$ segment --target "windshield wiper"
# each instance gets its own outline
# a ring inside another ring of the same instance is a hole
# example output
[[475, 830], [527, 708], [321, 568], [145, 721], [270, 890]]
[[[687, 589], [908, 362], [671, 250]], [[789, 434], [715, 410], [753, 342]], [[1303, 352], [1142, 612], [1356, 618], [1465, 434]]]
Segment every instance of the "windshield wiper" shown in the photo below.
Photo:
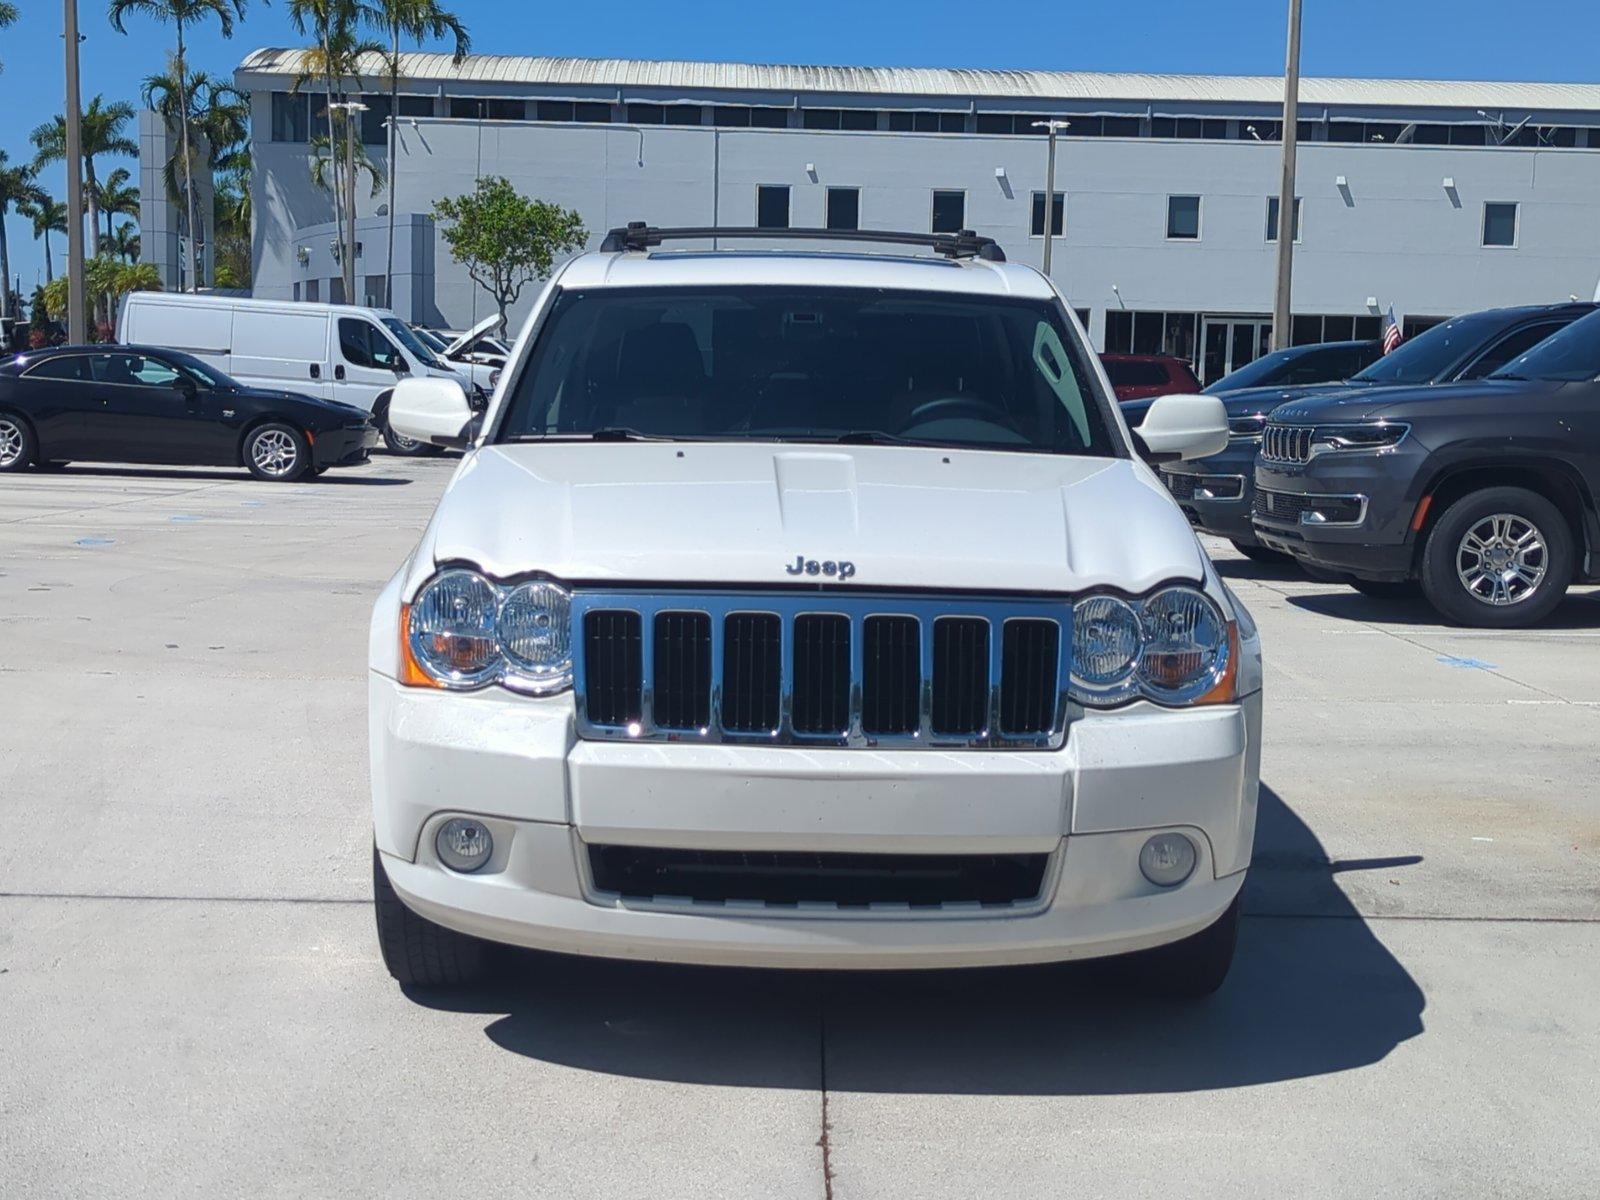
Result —
[[630, 427], [613, 426], [587, 431], [567, 431], [520, 434], [505, 440], [520, 442], [555, 441], [638, 442], [652, 441], [663, 442], [686, 441], [690, 438], [645, 433]]
[[924, 445], [928, 444], [885, 432], [866, 430], [855, 430], [846, 432], [827, 439], [840, 444], [883, 445]]
[[1526, 381], [1528, 377], [1523, 375], [1503, 372], [1496, 372], [1489, 377], [1493, 379]]

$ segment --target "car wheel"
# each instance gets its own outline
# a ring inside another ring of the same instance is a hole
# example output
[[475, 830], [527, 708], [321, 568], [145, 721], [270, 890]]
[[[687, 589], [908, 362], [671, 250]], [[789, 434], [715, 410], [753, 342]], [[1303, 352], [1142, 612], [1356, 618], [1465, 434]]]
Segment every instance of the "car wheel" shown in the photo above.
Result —
[[426, 987], [464, 987], [480, 981], [488, 975], [490, 947], [482, 941], [435, 924], [408, 909], [391, 886], [375, 845], [373, 851], [374, 908], [379, 946], [387, 970], [399, 984]]
[[1242, 899], [1242, 889], [1226, 910], [1208, 927], [1179, 941], [1129, 956], [1134, 979], [1142, 991], [1174, 999], [1201, 1000], [1219, 989], [1227, 977], [1235, 955]]
[[1426, 598], [1445, 618], [1463, 625], [1509, 629], [1533, 624], [1547, 616], [1560, 603], [1572, 579], [1574, 558], [1571, 532], [1563, 514], [1545, 497], [1522, 488], [1496, 487], [1469, 494], [1448, 507], [1431, 529], [1422, 555], [1421, 584]]
[[384, 443], [389, 452], [396, 455], [408, 457], [419, 457], [436, 455], [442, 452], [441, 448], [419, 440], [410, 438], [393, 429], [389, 424], [387, 405], [383, 405], [375, 414]]
[[243, 457], [245, 465], [255, 477], [270, 481], [285, 482], [299, 479], [310, 467], [310, 452], [304, 436], [290, 425], [272, 421], [255, 429], [246, 438]]
[[32, 429], [27, 421], [11, 413], [0, 413], [0, 471], [21, 471], [31, 463], [36, 452], [36, 443]]
[[1291, 556], [1264, 546], [1236, 541], [1232, 541], [1232, 546], [1244, 557], [1254, 562], [1265, 564], [1285, 564], [1293, 561]]
[[1419, 586], [1415, 580], [1391, 581], [1378, 581], [1351, 577], [1348, 581], [1350, 586], [1362, 594], [1376, 599], [1387, 600], [1407, 600], [1416, 598], [1419, 594]]

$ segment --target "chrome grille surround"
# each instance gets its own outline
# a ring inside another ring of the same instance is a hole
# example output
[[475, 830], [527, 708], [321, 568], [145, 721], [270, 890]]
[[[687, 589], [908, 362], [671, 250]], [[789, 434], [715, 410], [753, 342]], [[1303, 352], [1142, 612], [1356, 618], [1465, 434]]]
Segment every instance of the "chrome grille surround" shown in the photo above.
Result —
[[[1068, 726], [1072, 603], [1068, 598], [991, 597], [975, 598], [857, 592], [715, 591], [636, 591], [581, 588], [572, 593], [573, 667], [577, 734], [584, 740], [598, 740], [903, 749], [1060, 749]], [[710, 722], [702, 729], [668, 729], [657, 726], [654, 712], [656, 615], [664, 613], [705, 613], [711, 618]], [[739, 613], [777, 616], [780, 627], [779, 716], [777, 728], [752, 732], [725, 729], [723, 706], [726, 618]], [[920, 660], [916, 730], [904, 733], [870, 733], [863, 728], [864, 626], [869, 617], [906, 616], [918, 621]], [[794, 728], [796, 618], [809, 615], [842, 616], [850, 620], [848, 727], [838, 732], [806, 733]], [[936, 733], [933, 720], [935, 626], [943, 618], [972, 618], [988, 624], [986, 727], [973, 733]], [[590, 674], [584, 633], [588, 614], [621, 611], [639, 614], [642, 712], [638, 721], [622, 725], [600, 724], [589, 719]], [[1011, 621], [1052, 621], [1058, 628], [1052, 725], [1044, 732], [1009, 733], [1001, 726], [1004, 626]]]
[[1260, 456], [1266, 460], [1294, 463], [1308, 463], [1312, 456], [1311, 450], [1316, 427], [1311, 425], [1285, 425], [1269, 422], [1264, 431]]

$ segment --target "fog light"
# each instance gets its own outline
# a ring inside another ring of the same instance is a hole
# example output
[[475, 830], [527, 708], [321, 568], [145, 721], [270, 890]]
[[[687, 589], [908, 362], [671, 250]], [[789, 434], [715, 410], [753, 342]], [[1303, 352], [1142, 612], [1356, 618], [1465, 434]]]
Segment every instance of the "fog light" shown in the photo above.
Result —
[[1170, 887], [1181, 883], [1189, 877], [1195, 867], [1197, 856], [1193, 842], [1181, 833], [1161, 833], [1151, 837], [1144, 843], [1139, 856], [1140, 870], [1151, 883], [1164, 887]]
[[445, 865], [458, 872], [472, 872], [478, 870], [488, 862], [493, 850], [493, 841], [489, 830], [482, 822], [469, 818], [454, 818], [447, 821], [440, 829], [436, 837], [436, 850], [440, 859]]

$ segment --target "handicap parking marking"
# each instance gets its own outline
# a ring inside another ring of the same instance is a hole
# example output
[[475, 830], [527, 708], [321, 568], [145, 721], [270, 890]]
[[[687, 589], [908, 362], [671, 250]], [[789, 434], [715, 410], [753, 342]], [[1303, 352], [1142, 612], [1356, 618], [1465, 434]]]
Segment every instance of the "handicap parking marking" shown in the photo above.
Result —
[[1488, 671], [1498, 670], [1497, 665], [1475, 658], [1450, 655], [1439, 655], [1435, 660], [1440, 663], [1458, 669], [1470, 669]]

